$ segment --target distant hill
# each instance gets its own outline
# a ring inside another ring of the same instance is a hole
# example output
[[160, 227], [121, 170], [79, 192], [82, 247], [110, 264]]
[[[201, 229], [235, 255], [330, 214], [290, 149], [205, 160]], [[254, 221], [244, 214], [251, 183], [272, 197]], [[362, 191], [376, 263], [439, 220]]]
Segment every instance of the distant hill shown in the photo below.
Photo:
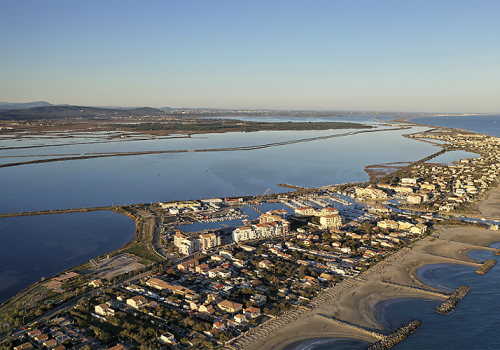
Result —
[[23, 109], [35, 107], [49, 106], [53, 105], [49, 103], [44, 101], [36, 101], [38, 102], [18, 103], [0, 102], [0, 110], [3, 109]]
[[164, 112], [157, 109], [146, 107], [137, 108], [125, 110], [121, 109], [113, 109], [93, 107], [71, 106], [57, 106], [52, 105], [48, 106], [44, 106], [21, 109], [8, 109], [0, 110], [0, 120], [28, 120], [41, 119], [82, 118], [98, 118], [121, 117], [138, 117], [147, 115], [154, 116], [160, 116], [165, 114]]

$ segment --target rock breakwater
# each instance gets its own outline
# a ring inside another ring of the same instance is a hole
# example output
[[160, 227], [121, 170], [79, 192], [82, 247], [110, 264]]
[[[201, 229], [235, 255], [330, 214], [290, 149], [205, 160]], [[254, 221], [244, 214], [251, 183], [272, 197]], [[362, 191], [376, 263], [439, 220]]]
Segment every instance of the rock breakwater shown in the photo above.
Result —
[[367, 350], [383, 350], [391, 348], [405, 339], [411, 334], [415, 332], [422, 324], [422, 322], [418, 320], [414, 320], [409, 323], [398, 328], [392, 333], [380, 341], [373, 344]]
[[480, 266], [476, 269], [476, 273], [482, 275], [483, 275], [496, 264], [496, 261], [492, 259], [488, 259]]
[[442, 314], [447, 314], [451, 312], [456, 306], [461, 299], [466, 295], [470, 288], [471, 287], [465, 286], [461, 286], [455, 290], [449, 298], [435, 309], [438, 312]]

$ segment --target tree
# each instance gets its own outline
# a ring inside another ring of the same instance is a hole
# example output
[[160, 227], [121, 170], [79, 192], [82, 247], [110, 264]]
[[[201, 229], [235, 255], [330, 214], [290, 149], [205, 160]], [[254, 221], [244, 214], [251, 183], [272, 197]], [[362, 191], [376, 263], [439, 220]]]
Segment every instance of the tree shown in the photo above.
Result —
[[233, 335], [231, 331], [226, 331], [221, 333], [220, 334], [220, 340], [224, 342], [226, 342], [232, 339], [233, 337]]
[[299, 279], [301, 280], [305, 278], [305, 274], [306, 270], [305, 266], [301, 266], [299, 270]]

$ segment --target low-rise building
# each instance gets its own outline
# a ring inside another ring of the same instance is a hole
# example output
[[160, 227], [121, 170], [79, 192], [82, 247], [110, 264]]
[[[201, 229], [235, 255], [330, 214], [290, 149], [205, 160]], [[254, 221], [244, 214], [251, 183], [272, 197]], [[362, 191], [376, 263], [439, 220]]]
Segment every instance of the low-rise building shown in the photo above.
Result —
[[259, 266], [260, 268], [264, 268], [268, 269], [269, 268], [273, 265], [272, 262], [266, 259], [267, 260], [263, 260], [259, 262]]
[[398, 223], [398, 222], [391, 220], [385, 220], [377, 222], [377, 226], [381, 228], [386, 229], [397, 230], [399, 226]]
[[259, 308], [253, 307], [249, 307], [243, 311], [244, 314], [247, 319], [253, 319], [258, 317], [261, 315], [261, 311]]
[[139, 309], [145, 306], [148, 302], [146, 298], [142, 296], [137, 296], [127, 299], [126, 303], [131, 306], [135, 308]]
[[163, 334], [158, 339], [161, 344], [171, 344], [175, 342], [175, 338], [174, 335], [168, 332], [167, 332]]
[[193, 268], [198, 265], [199, 265], [199, 261], [195, 259], [194, 259], [178, 264], [177, 267], [178, 270], [185, 271], [189, 269], [189, 268]]
[[241, 314], [238, 314], [234, 316], [234, 318], [235, 322], [239, 324], [243, 324], [247, 322], [247, 319], [245, 315]]
[[243, 305], [238, 303], [227, 300], [223, 300], [216, 305], [223, 311], [231, 313], [235, 313], [241, 311], [243, 306]]
[[50, 339], [46, 341], [41, 344], [47, 348], [47, 349], [51, 349], [56, 347], [58, 344], [56, 340], [54, 339]]
[[103, 285], [103, 283], [101, 279], [95, 279], [90, 282], [89, 281], [89, 286], [96, 288], [102, 287]]
[[114, 315], [115, 311], [108, 306], [108, 305], [104, 303], [95, 306], [95, 313], [103, 316]]
[[250, 301], [254, 303], [254, 305], [259, 306], [259, 307], [264, 305], [266, 303], [267, 299], [268, 298], [264, 295], [260, 294], [255, 294], [251, 296]]

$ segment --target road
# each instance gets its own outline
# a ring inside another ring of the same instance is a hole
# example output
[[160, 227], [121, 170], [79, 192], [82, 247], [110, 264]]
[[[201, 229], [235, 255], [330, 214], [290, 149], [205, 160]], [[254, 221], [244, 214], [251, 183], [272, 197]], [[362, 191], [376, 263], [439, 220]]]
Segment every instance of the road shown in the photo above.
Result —
[[159, 254], [166, 259], [173, 260], [175, 264], [176, 257], [172, 255], [170, 255], [161, 243], [161, 234], [162, 236], [161, 230], [163, 219], [161, 215], [159, 215], [153, 211], [152, 212], [152, 213], [155, 217], [156, 226], [155, 226], [152, 245], [153, 245], [154, 250]]

